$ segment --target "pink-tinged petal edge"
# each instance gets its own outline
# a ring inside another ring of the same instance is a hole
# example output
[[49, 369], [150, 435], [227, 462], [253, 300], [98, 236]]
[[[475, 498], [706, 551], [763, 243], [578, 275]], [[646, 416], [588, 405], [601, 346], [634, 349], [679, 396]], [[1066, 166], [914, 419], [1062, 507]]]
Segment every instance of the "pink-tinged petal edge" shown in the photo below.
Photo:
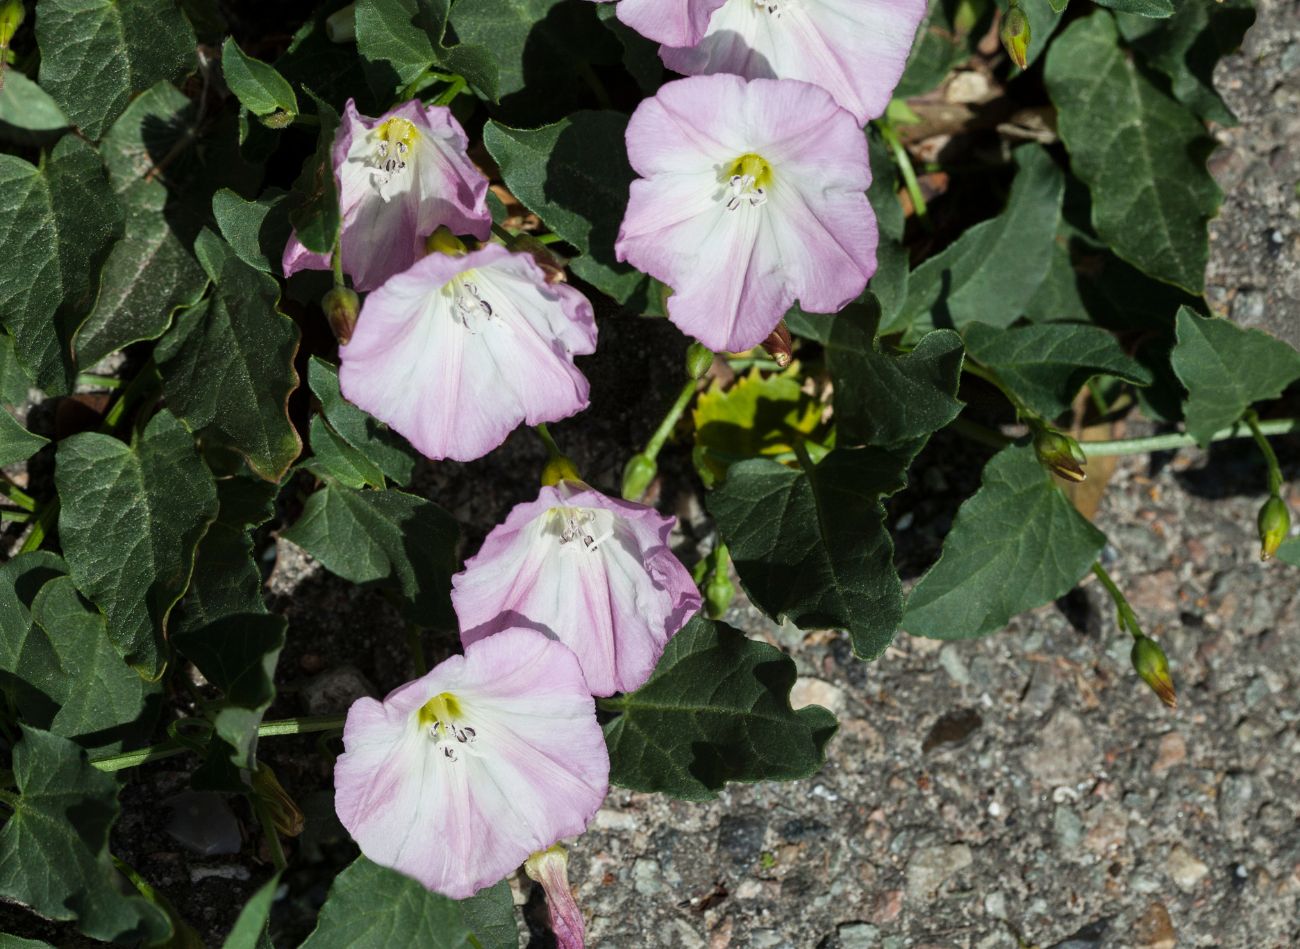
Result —
[[712, 14], [724, 4], [727, 0], [620, 0], [616, 11], [619, 20], [649, 40], [671, 46], [685, 46], [694, 44], [704, 37]]

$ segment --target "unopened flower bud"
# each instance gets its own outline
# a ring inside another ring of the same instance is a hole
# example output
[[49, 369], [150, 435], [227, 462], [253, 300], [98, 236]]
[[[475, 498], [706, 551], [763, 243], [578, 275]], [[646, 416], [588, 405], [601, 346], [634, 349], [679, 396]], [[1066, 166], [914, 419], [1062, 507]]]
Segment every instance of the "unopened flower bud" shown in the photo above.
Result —
[[545, 894], [550, 924], [558, 949], [585, 949], [585, 924], [567, 879], [567, 851], [558, 843], [529, 857], [523, 866], [527, 876], [542, 885]]
[[566, 262], [564, 258], [550, 250], [548, 246], [533, 236], [526, 234], [516, 235], [510, 244], [510, 250], [528, 253], [543, 272], [547, 283], [553, 284], [567, 281], [567, 276], [565, 268]]
[[707, 615], [711, 619], [717, 620], [723, 616], [729, 608], [735, 596], [735, 588], [724, 560], [710, 573], [703, 592]]
[[702, 379], [708, 372], [712, 366], [714, 358], [714, 352], [700, 342], [693, 342], [688, 349], [686, 355], [686, 371], [689, 378], [697, 380]]
[[1066, 480], [1077, 483], [1087, 479], [1082, 466], [1088, 461], [1077, 441], [1071, 437], [1057, 430], [1041, 425], [1035, 433], [1033, 445], [1038, 460], [1053, 473]]
[[1273, 557], [1290, 531], [1291, 521], [1289, 510], [1287, 505], [1279, 495], [1273, 495], [1262, 506], [1258, 515], [1258, 526], [1261, 543], [1261, 560], [1267, 561]]
[[17, 30], [25, 18], [25, 8], [22, 0], [0, 0], [0, 48], [7, 47]]
[[1004, 18], [1000, 34], [1000, 38], [1004, 48], [1015, 64], [1022, 69], [1026, 69], [1028, 49], [1031, 39], [1030, 21], [1017, 4], [1013, 3]]
[[355, 41], [356, 37], [356, 8], [355, 3], [351, 3], [327, 17], [325, 28], [327, 37], [332, 43], [342, 44]]
[[625, 500], [638, 501], [643, 497], [657, 473], [657, 463], [653, 458], [643, 453], [638, 453], [630, 458], [625, 467], [623, 474], [621, 494]]
[[762, 344], [762, 348], [772, 357], [779, 367], [783, 369], [789, 365], [792, 357], [792, 338], [789, 330], [783, 319]]
[[463, 256], [468, 252], [465, 244], [445, 226], [441, 226], [425, 240], [425, 248], [428, 253], [441, 253], [454, 257]]
[[1164, 704], [1172, 709], [1178, 706], [1173, 681], [1170, 674], [1167, 657], [1158, 643], [1146, 636], [1138, 636], [1135, 640], [1131, 653], [1131, 661], [1135, 669], [1141, 677], [1152, 689]]
[[352, 289], [336, 285], [322, 297], [321, 304], [331, 329], [339, 344], [344, 345], [350, 340], [358, 319], [360, 304], [358, 296]]
[[269, 815], [277, 831], [284, 836], [295, 837], [302, 833], [304, 826], [304, 815], [296, 803], [279, 782], [274, 773], [267, 765], [259, 762], [251, 778], [253, 793]]

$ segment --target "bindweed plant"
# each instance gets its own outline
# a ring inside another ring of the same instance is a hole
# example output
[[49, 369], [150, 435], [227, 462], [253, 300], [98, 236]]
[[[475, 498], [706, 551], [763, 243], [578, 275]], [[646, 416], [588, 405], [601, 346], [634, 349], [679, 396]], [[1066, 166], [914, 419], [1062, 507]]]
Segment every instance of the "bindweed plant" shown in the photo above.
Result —
[[[723, 622], [739, 593], [775, 621], [844, 635], [859, 661], [877, 660], [900, 633], [947, 640], [986, 636], [1094, 576], [1116, 605], [1116, 634], [1131, 636], [1133, 671], [1173, 708], [1178, 674], [1106, 569], [1106, 536], [1084, 494], [1096, 459], [1237, 440], [1262, 459], [1269, 498], [1258, 515], [1261, 557], [1300, 567], [1280, 465], [1268, 440], [1300, 429], [1279, 399], [1300, 377], [1300, 352], [1212, 313], [1204, 297], [1208, 233], [1221, 193], [1206, 169], [1211, 124], [1233, 122], [1210, 77], [1254, 20], [1249, 0], [934, 0], [367, 0], [319, 5], [169, 0], [2, 0], [0, 33], [0, 440], [7, 561], [0, 568], [0, 895], [14, 936], [178, 946], [204, 944], [171, 890], [131, 866], [140, 846], [114, 828], [125, 805], [159, 822], [163, 803], [123, 790], [162, 759], [194, 790], [234, 800], [246, 830], [241, 859], [258, 886], [246, 906], [223, 906], [217, 934], [231, 948], [291, 944], [275, 911], [299, 887], [304, 828], [337, 818], [352, 841], [304, 945], [518, 946], [511, 874], [541, 883], [559, 946], [582, 947], [585, 927], [565, 867], [611, 785], [703, 801], [730, 783], [806, 779], [819, 770], [837, 721], [820, 706], [791, 707], [792, 659]], [[382, 643], [404, 650], [404, 671], [337, 714], [288, 718], [278, 657], [302, 632], [265, 593], [278, 551], [294, 548], [391, 605], [342, 647], [358, 656]], [[602, 406], [587, 377], [642, 361], [653, 369], [662, 417], [599, 457], [570, 449]], [[893, 505], [933, 438], [928, 464], [954, 475], [947, 536], [916, 570], [900, 564]], [[439, 501], [486, 491], [471, 464], [510, 441], [531, 444], [517, 505], [488, 498], [493, 526], [461, 525]], [[314, 769], [288, 788], [266, 762], [274, 742], [315, 732]], [[627, 351], [639, 320], [669, 320], [662, 353]], [[979, 109], [938, 107], [958, 80], [983, 88]], [[695, 493], [705, 506], [684, 534], [668, 502]], [[333, 806], [305, 814], [301, 801], [321, 791]]]

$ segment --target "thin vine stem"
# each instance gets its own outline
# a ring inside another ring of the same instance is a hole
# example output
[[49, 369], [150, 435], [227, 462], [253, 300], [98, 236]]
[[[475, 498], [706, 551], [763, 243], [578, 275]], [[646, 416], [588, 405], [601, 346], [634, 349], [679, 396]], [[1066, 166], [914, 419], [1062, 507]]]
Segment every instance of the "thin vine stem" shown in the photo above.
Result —
[[644, 454], [650, 458], [655, 459], [680, 420], [686, 409], [694, 397], [697, 390], [697, 381], [691, 378], [683, 386], [674, 402], [646, 444]]
[[885, 142], [890, 148], [902, 176], [917, 217], [928, 231], [932, 229], [933, 225], [928, 215], [928, 207], [922, 192], [909, 154], [900, 137], [892, 126], [884, 122], [878, 122], [877, 126]]
[[[1080, 444], [1090, 458], [1150, 453], [1198, 446], [1197, 440], [1188, 433], [1168, 433], [1159, 435], [1107, 441], [1084, 441]], [[1013, 443], [1016, 439], [995, 430], [963, 418], [958, 418], [949, 426], [953, 431], [971, 440], [996, 448], [1001, 448]], [[1270, 420], [1256, 423], [1261, 437], [1272, 435], [1283, 435], [1300, 432], [1300, 418]], [[1214, 442], [1250, 437], [1254, 434], [1244, 422], [1216, 432], [1209, 441]]]
[[[178, 740], [171, 740], [152, 746], [114, 755], [92, 758], [90, 763], [101, 771], [114, 772], [178, 755], [190, 750], [190, 746]], [[346, 719], [344, 715], [310, 716], [263, 722], [257, 729], [258, 738], [262, 738], [342, 730]]]
[[1276, 496], [1280, 494], [1283, 481], [1282, 473], [1278, 459], [1263, 431], [1256, 412], [1252, 409], [1246, 412], [1244, 419], [1262, 454], [1268, 467], [1270, 494]]

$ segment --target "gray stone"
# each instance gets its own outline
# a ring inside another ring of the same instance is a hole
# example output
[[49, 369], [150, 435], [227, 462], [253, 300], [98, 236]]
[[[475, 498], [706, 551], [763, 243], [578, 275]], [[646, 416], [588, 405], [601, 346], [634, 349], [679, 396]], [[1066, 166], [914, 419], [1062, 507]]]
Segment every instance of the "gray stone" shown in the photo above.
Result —
[[1024, 755], [1025, 769], [1046, 786], [1075, 784], [1088, 779], [1099, 766], [1096, 749], [1082, 720], [1072, 712], [1063, 710], [1056, 712]]
[[933, 846], [920, 850], [909, 861], [907, 869], [907, 898], [915, 903], [931, 899], [942, 885], [955, 874], [971, 865], [973, 858], [970, 848], [964, 844]]
[[301, 698], [306, 712], [311, 715], [319, 715], [345, 712], [358, 698], [374, 695], [375, 689], [361, 672], [353, 666], [344, 664], [323, 672], [304, 683], [302, 687]]

